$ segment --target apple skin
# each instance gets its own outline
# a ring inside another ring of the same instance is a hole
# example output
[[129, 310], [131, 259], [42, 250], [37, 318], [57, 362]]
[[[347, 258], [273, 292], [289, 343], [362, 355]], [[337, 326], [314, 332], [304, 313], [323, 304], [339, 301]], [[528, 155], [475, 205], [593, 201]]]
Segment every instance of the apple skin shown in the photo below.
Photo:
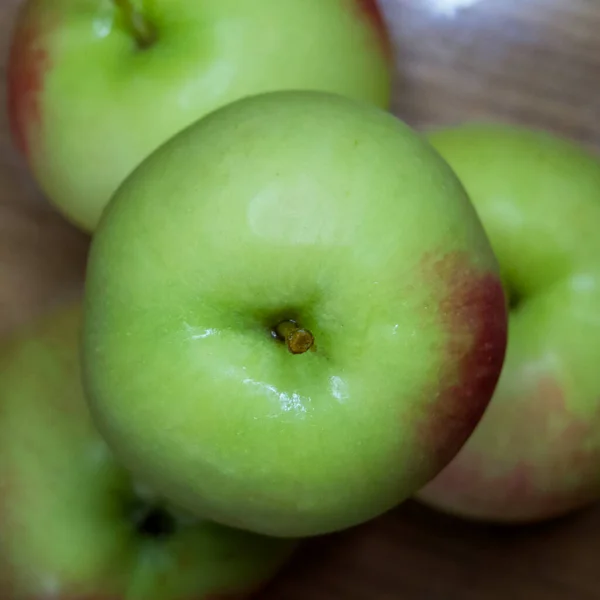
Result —
[[[497, 262], [475, 212], [454, 172], [422, 138], [387, 111], [334, 94], [300, 91], [268, 93], [229, 104], [186, 129], [158, 149], [128, 178], [109, 205], [94, 236], [87, 269], [83, 351], [84, 379], [95, 421], [120, 459], [161, 495], [189, 511], [229, 525], [274, 536], [304, 537], [340, 530], [377, 516], [413, 494], [446, 465], [466, 440], [487, 405], [500, 372], [506, 344], [506, 308]], [[295, 320], [314, 335], [316, 350], [294, 355], [271, 332], [285, 320]]]
[[546, 132], [500, 124], [476, 123], [434, 131], [428, 137], [462, 180], [483, 222], [499, 260], [506, 288], [512, 300], [506, 361], [494, 398], [474, 433], [450, 465], [417, 495], [422, 501], [434, 507], [470, 519], [517, 524], [545, 520], [572, 512], [600, 499], [600, 310], [600, 160], [573, 142]]
[[157, 0], [139, 11], [156, 30], [156, 43], [141, 51], [114, 0], [29, 0], [24, 3], [13, 32], [7, 79], [9, 113], [13, 139], [24, 155], [40, 187], [62, 214], [81, 228], [92, 232], [112, 193], [136, 165], [171, 135], [218, 107], [245, 96], [278, 89], [314, 89], [340, 93], [389, 107], [393, 66], [390, 39], [375, 0]]
[[206, 522], [179, 519], [171, 536], [157, 537], [142, 534], [136, 526], [133, 515], [149, 501], [145, 493], [138, 499], [130, 475], [116, 462], [92, 423], [83, 396], [79, 373], [80, 305], [62, 307], [18, 332], [1, 347], [0, 358], [0, 588], [2, 600], [38, 600], [51, 597], [57, 600], [209, 600], [213, 598], [241, 598], [240, 594], [266, 582], [289, 557], [294, 542], [267, 539]]

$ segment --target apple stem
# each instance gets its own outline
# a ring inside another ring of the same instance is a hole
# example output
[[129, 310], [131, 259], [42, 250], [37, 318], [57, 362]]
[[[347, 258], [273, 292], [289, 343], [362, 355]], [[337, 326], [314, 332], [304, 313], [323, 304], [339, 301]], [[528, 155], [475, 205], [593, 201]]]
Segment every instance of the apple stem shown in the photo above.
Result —
[[153, 45], [156, 40], [156, 31], [148, 21], [135, 7], [131, 0], [114, 0], [117, 8], [121, 10], [123, 17], [128, 28], [134, 37], [138, 45], [141, 49], [145, 49]]
[[274, 330], [274, 333], [278, 339], [285, 341], [289, 351], [293, 354], [302, 354], [314, 347], [314, 337], [311, 332], [306, 329], [299, 327], [297, 323], [291, 320], [287, 320], [278, 324]]

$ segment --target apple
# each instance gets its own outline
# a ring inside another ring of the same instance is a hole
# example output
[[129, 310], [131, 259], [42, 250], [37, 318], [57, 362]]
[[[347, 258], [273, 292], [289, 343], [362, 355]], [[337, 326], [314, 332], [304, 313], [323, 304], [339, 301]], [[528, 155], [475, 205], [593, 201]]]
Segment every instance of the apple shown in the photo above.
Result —
[[161, 496], [193, 514], [258, 533], [299, 538], [341, 530], [381, 514], [414, 493], [446, 465], [470, 434], [492, 395], [505, 354], [507, 316], [498, 265], [478, 217], [457, 177], [427, 142], [389, 112], [340, 95], [314, 91], [280, 91], [242, 99], [217, 110], [165, 142], [129, 176], [109, 204], [94, 235], [86, 278], [83, 345], [84, 383], [94, 419], [116, 455]]
[[489, 123], [475, 123], [437, 130], [428, 139], [451, 165], [467, 189], [497, 254], [510, 303], [509, 340], [505, 365], [493, 399], [477, 429], [450, 465], [418, 494], [419, 499], [433, 507], [471, 519], [518, 524], [558, 517], [600, 500], [600, 298], [600, 160], [578, 144], [551, 133], [523, 127]]
[[79, 345], [81, 314], [80, 305], [69, 305], [47, 314], [5, 340], [0, 353], [0, 585], [2, 600], [212, 600], [216, 598], [235, 598], [269, 579], [289, 556], [294, 542], [265, 538], [227, 528], [175, 511], [151, 495], [116, 461], [90, 419], [80, 382]]
[[175, 133], [216, 108], [247, 95], [282, 89], [311, 89], [335, 92], [389, 107], [393, 66], [390, 39], [375, 0], [136, 0], [26, 0], [14, 28], [8, 67], [8, 101], [12, 135], [42, 190], [63, 215], [84, 230], [93, 231], [101, 212], [120, 183], [143, 158]]

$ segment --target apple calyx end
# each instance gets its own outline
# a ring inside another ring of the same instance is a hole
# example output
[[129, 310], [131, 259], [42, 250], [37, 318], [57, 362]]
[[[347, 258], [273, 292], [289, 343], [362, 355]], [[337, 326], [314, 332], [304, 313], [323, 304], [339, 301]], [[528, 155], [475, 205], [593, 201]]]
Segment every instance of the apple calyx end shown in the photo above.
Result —
[[286, 320], [278, 324], [273, 331], [273, 335], [275, 338], [285, 342], [288, 349], [293, 355], [302, 354], [315, 349], [315, 342], [313, 334], [309, 330], [302, 328], [294, 321], [290, 320]]
[[148, 504], [141, 502], [134, 506], [131, 517], [135, 528], [137, 532], [145, 537], [155, 539], [169, 538], [174, 534], [178, 527], [177, 518], [167, 509], [159, 505]]

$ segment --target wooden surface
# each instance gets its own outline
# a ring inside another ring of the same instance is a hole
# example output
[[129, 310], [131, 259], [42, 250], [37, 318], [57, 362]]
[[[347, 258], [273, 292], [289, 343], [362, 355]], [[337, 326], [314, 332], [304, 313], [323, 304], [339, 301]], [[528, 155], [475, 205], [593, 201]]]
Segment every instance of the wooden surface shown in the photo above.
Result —
[[[424, 128], [467, 120], [498, 120], [547, 128], [600, 150], [600, 0], [382, 0], [383, 10], [395, 36], [398, 71], [394, 108], [396, 113], [416, 127]], [[409, 502], [383, 518], [352, 531], [308, 544], [293, 564], [268, 590], [264, 600], [600, 600], [600, 507], [536, 527], [505, 529], [471, 525], [433, 513]], [[4, 110], [0, 114], [0, 335], [81, 288], [88, 239], [59, 218], [40, 195], [9, 141]], [[9, 31], [18, 0], [0, 0], [0, 67], [4, 72]]]

